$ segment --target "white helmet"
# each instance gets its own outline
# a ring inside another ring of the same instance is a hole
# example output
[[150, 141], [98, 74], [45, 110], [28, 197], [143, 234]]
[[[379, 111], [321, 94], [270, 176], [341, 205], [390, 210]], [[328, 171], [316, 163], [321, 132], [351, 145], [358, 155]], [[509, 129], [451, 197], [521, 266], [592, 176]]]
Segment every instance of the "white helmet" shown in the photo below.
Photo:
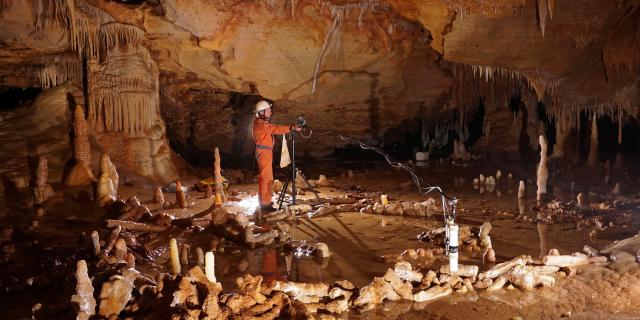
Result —
[[256, 104], [255, 111], [255, 113], [258, 113], [264, 110], [271, 108], [271, 104], [266, 101], [262, 100]]

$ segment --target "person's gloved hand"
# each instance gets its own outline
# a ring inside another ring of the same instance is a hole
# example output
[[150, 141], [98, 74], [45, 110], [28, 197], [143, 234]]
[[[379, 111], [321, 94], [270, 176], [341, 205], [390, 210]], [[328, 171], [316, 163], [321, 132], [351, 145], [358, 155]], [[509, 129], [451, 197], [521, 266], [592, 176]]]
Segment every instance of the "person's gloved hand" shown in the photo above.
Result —
[[296, 124], [292, 124], [294, 125], [291, 125], [291, 129], [292, 131], [296, 131], [300, 132], [302, 129], [302, 127]]

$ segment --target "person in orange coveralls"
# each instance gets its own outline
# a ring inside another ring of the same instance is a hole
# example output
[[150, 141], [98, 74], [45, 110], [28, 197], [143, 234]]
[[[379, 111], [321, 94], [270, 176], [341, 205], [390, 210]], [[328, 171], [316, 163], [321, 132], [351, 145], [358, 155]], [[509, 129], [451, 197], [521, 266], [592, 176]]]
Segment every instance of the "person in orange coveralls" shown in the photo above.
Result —
[[259, 101], [256, 105], [255, 111], [256, 115], [253, 125], [253, 135], [256, 146], [256, 158], [258, 163], [259, 171], [258, 183], [260, 208], [262, 212], [276, 211], [271, 200], [272, 196], [273, 171], [272, 166], [273, 158], [273, 154], [272, 150], [274, 145], [273, 134], [286, 134], [293, 130], [300, 131], [302, 128], [297, 125], [276, 125], [269, 122], [272, 115], [271, 104], [266, 101]]

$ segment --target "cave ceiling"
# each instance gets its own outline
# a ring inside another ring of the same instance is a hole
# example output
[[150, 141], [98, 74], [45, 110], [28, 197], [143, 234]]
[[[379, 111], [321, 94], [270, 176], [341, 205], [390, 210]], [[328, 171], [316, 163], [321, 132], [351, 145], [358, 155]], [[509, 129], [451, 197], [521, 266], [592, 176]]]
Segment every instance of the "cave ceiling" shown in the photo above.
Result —
[[[75, 29], [103, 27], [109, 24], [125, 24], [139, 29], [142, 34], [139, 41], [155, 64], [160, 77], [174, 77], [217, 89], [262, 96], [289, 105], [305, 105], [310, 111], [340, 105], [347, 109], [352, 105], [376, 101], [382, 109], [395, 110], [381, 122], [398, 120], [405, 109], [417, 104], [432, 106], [445, 103], [456, 105], [452, 95], [456, 66], [464, 66], [476, 75], [479, 81], [502, 77], [519, 79], [541, 100], [545, 100], [556, 109], [599, 106], [626, 108], [631, 115], [637, 113], [639, 42], [638, 1], [587, 0], [583, 1], [522, 0], [470, 1], [449, 0], [323, 1], [312, 0], [228, 1], [202, 0], [187, 1], [169, 0], [129, 4], [120, 2], [91, 0], [57, 1], [59, 7], [44, 16], [38, 6], [51, 10], [52, 0], [21, 1], [3, 0], [0, 28], [0, 78], [4, 86], [41, 86], [42, 80], [38, 73], [49, 64], [64, 62], [71, 55], [88, 55], [79, 51], [70, 21], [75, 19]], [[99, 52], [87, 58], [102, 60], [107, 57]], [[105, 32], [105, 39], [118, 36]], [[76, 10], [64, 9], [70, 3]]]

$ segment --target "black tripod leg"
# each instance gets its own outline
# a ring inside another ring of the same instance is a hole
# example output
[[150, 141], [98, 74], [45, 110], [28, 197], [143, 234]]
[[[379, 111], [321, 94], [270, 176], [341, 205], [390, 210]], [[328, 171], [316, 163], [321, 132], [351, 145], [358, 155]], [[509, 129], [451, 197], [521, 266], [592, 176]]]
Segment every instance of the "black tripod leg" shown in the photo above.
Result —
[[299, 170], [298, 169], [298, 174], [300, 174], [300, 175], [310, 191], [314, 193], [315, 196], [318, 201], [321, 201], [321, 199], [319, 196], [318, 192], [309, 182], [304, 174]]
[[280, 192], [277, 203], [278, 205], [278, 210], [281, 210], [282, 208], [282, 204], [286, 195], [286, 191], [290, 182], [290, 177], [287, 177]]

